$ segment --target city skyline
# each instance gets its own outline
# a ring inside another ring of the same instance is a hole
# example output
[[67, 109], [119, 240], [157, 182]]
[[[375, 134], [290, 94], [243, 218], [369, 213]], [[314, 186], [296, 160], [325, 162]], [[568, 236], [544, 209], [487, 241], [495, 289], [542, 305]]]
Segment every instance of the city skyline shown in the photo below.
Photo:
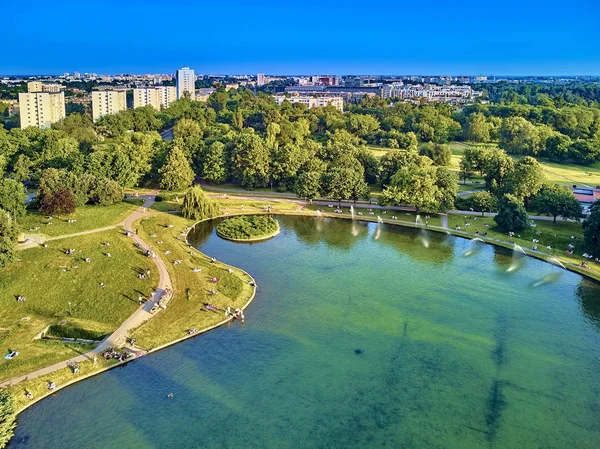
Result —
[[[385, 0], [371, 9], [349, 0], [343, 8], [308, 2], [300, 6], [283, 6], [269, 0], [262, 3], [260, 8], [247, 8], [245, 2], [231, 1], [226, 15], [220, 6], [184, 0], [176, 0], [167, 7], [156, 1], [119, 3], [109, 0], [101, 10], [85, 4], [79, 5], [77, 11], [69, 11], [64, 7], [44, 8], [40, 0], [32, 0], [30, 9], [24, 10], [13, 3], [3, 6], [7, 23], [6, 34], [21, 36], [8, 46], [0, 63], [0, 75], [53, 75], [76, 71], [94, 73], [173, 73], [175, 68], [187, 66], [201, 74], [223, 74], [258, 73], [287, 75], [316, 73], [333, 74], [426, 74], [524, 76], [567, 76], [600, 74], [600, 47], [596, 31], [600, 26], [600, 4], [591, 0], [583, 0], [577, 9], [566, 9], [555, 0], [524, 3], [510, 0], [499, 7], [470, 1], [451, 6], [440, 1], [430, 2], [426, 8], [411, 4], [401, 6]], [[178, 21], [161, 21], [160, 31], [147, 26], [169, 11], [192, 10], [191, 17], [202, 17], [201, 26]], [[44, 48], [40, 50], [40, 33], [23, 33], [23, 23], [34, 29], [47, 29], [50, 22], [66, 32], [44, 34]], [[90, 20], [95, 24], [95, 33], [73, 33]], [[118, 23], [128, 24], [113, 32]]]

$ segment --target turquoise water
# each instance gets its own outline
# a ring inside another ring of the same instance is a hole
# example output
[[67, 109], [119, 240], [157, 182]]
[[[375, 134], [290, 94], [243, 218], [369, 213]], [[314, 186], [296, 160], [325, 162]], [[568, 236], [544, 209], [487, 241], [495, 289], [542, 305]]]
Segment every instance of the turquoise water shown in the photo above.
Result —
[[246, 314], [246, 325], [221, 328], [67, 388], [23, 413], [11, 448], [413, 448], [600, 448], [600, 286], [557, 267], [498, 248], [446, 235], [383, 225], [301, 217], [280, 217], [282, 234], [268, 241], [255, 244], [237, 244], [217, 238], [211, 223], [200, 226], [192, 237], [201, 251], [251, 272], [261, 289]]

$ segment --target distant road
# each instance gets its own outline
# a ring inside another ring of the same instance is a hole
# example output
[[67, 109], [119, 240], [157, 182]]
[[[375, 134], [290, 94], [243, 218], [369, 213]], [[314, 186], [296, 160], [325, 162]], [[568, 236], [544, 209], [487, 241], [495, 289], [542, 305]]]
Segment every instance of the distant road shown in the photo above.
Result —
[[160, 133], [161, 136], [164, 141], [172, 141], [173, 139], [173, 128], [170, 128]]

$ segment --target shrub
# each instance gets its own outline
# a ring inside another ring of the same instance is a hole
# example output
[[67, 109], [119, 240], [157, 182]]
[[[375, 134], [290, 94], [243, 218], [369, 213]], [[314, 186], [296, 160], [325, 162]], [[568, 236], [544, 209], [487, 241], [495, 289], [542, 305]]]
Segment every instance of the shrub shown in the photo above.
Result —
[[269, 216], [241, 216], [232, 218], [222, 221], [217, 227], [217, 232], [221, 237], [239, 240], [245, 240], [265, 238], [275, 235], [279, 230], [279, 223], [273, 218]]
[[16, 426], [16, 415], [12, 398], [8, 392], [4, 390], [0, 390], [0, 448], [4, 448], [8, 443], [14, 434], [14, 429]]

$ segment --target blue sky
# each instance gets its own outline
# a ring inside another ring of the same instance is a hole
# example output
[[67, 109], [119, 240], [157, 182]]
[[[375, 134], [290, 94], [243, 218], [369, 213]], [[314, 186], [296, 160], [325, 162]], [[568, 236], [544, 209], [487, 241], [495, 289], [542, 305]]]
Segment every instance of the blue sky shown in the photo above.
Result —
[[3, 40], [0, 62], [0, 74], [56, 74], [66, 72], [129, 73], [171, 73], [181, 66], [190, 66], [198, 73], [337, 74], [446, 74], [547, 75], [600, 74], [600, 0], [576, 0], [571, 2], [551, 0], [456, 1], [430, 0], [426, 2], [346, 0], [335, 2], [305, 0], [292, 2], [267, 0], [210, 2], [186, 0], [105, 0], [97, 2], [57, 0], [53, 2], [33, 0], [24, 3], [11, 0], [4, 0], [0, 10]]

